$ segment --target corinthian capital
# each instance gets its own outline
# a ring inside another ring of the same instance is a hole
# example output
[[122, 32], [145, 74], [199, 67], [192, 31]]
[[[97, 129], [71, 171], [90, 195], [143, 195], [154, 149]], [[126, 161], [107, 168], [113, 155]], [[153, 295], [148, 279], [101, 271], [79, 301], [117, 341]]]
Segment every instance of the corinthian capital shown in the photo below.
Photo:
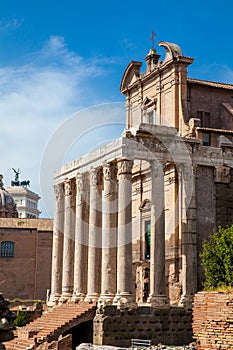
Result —
[[120, 160], [118, 163], [118, 175], [125, 174], [130, 174], [132, 173], [133, 161], [124, 159], [125, 160]]
[[64, 192], [63, 185], [61, 184], [56, 184], [58, 185], [54, 185], [54, 191], [55, 199], [56, 201], [60, 201], [63, 197], [64, 196]]
[[78, 173], [76, 177], [76, 184], [77, 192], [83, 192], [84, 190], [84, 174], [82, 174]]
[[101, 175], [100, 168], [93, 168], [92, 170], [91, 168], [90, 175], [90, 184], [93, 186], [97, 186], [101, 184]]
[[66, 179], [64, 183], [65, 195], [66, 196], [68, 196], [72, 194], [72, 185], [71, 180]]
[[103, 177], [105, 181], [115, 180], [116, 178], [116, 169], [115, 165], [107, 163], [106, 162], [103, 166]]

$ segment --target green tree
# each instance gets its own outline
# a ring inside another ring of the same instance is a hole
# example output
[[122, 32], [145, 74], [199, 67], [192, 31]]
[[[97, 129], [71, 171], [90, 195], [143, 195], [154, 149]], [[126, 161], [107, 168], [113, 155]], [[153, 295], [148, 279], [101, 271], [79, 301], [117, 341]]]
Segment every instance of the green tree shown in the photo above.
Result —
[[233, 226], [225, 228], [219, 227], [217, 232], [209, 236], [209, 240], [205, 240], [203, 243], [203, 250], [201, 254], [200, 254], [205, 275], [204, 289], [212, 289], [223, 286], [233, 286]]
[[15, 320], [14, 321], [14, 325], [18, 327], [22, 327], [26, 325], [26, 324], [30, 322], [29, 321], [27, 316], [27, 312], [22, 310], [19, 310], [17, 314], [17, 316]]

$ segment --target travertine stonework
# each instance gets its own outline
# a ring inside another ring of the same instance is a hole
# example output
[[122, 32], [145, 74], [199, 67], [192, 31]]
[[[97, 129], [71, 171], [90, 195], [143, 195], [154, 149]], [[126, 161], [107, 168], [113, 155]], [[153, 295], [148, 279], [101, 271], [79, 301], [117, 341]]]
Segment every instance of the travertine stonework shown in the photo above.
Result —
[[56, 171], [54, 179], [55, 201], [52, 280], [50, 306], [69, 300], [77, 301], [81, 299], [98, 301], [99, 310], [110, 304], [121, 310], [125, 308], [135, 309], [143, 304], [152, 309], [168, 310], [171, 305], [191, 308], [194, 294], [202, 288], [203, 274], [199, 256], [203, 240], [220, 225], [224, 226], [233, 222], [233, 142], [233, 85], [203, 81], [187, 78], [187, 67], [194, 62], [192, 58], [185, 56], [176, 44], [162, 42], [158, 43], [167, 52], [162, 62], [155, 49], [151, 49], [146, 58], [146, 72], [141, 72], [142, 62], [131, 61], [124, 73], [120, 88], [126, 99], [126, 128], [120, 138], [78, 159]]

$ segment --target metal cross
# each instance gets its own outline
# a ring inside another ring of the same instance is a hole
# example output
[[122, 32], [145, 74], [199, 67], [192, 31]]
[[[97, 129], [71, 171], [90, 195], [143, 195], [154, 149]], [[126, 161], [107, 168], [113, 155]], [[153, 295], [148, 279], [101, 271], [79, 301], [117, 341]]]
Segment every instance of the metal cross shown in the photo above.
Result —
[[152, 29], [152, 33], [150, 38], [148, 39], [152, 41], [152, 49], [154, 49], [154, 39], [156, 35], [154, 31]]

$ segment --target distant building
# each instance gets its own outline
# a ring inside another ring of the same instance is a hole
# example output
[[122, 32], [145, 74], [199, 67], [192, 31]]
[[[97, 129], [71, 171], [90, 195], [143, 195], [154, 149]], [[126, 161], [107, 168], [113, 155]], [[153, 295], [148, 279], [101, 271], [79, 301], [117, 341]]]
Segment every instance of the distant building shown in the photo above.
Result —
[[12, 187], [7, 187], [6, 190], [10, 193], [14, 200], [16, 204], [18, 213], [18, 217], [23, 218], [38, 218], [41, 212], [39, 211], [38, 206], [38, 202], [40, 198], [40, 196], [34, 192], [23, 186], [10, 186]]
[[[52, 238], [53, 224], [53, 220], [49, 219], [35, 219], [40, 212], [37, 208], [38, 201], [40, 197], [33, 192], [22, 186], [13, 186], [6, 189], [3, 186], [3, 177], [0, 173], [0, 289], [6, 298], [37, 299], [46, 300], [46, 290], [50, 288], [51, 272]], [[19, 210], [16, 209], [17, 202]]]

